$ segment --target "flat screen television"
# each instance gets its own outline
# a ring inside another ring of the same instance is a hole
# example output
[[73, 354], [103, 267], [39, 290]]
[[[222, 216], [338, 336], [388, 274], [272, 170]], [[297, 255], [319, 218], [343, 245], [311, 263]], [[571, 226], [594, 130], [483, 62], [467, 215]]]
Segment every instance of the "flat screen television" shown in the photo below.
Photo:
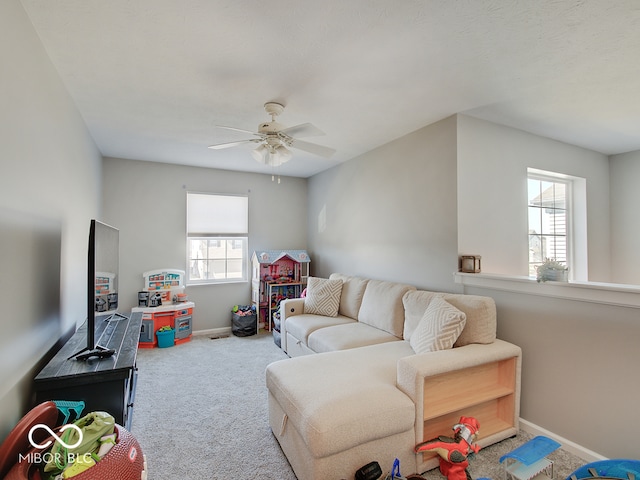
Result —
[[70, 357], [80, 360], [85, 360], [91, 357], [107, 357], [113, 355], [116, 351], [99, 344], [96, 338], [96, 328], [99, 322], [127, 318], [117, 312], [118, 304], [119, 245], [119, 229], [93, 219], [90, 225], [88, 249], [87, 278], [87, 343], [84, 348]]

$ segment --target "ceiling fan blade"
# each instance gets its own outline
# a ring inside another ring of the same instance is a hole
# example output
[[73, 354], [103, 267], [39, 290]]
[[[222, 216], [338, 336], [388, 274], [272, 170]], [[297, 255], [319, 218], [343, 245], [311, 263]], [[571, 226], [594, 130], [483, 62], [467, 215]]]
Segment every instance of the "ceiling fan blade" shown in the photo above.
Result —
[[234, 127], [218, 125], [217, 125], [214, 127], [225, 129], [237, 131], [254, 135], [259, 135], [261, 134], [251, 131]]
[[318, 136], [325, 135], [325, 133], [310, 123], [305, 123], [298, 125], [294, 126], [283, 129], [278, 132], [284, 134], [290, 137], [301, 137]]
[[299, 140], [293, 138], [290, 143], [290, 146], [313, 154], [327, 158], [331, 157], [335, 153], [335, 149], [330, 148], [312, 143]]
[[247, 143], [258, 143], [262, 141], [262, 139], [246, 139], [248, 140], [243, 140], [219, 144], [211, 145], [207, 148], [214, 149], [222, 149], [236, 146], [241, 145]]

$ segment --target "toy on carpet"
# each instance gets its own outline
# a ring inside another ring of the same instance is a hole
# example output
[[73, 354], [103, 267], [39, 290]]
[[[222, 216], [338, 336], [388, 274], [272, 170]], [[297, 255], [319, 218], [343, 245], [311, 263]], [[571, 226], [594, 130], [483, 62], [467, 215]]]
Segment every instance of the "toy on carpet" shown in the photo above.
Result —
[[418, 444], [414, 449], [416, 453], [431, 452], [437, 453], [439, 457], [440, 471], [449, 480], [471, 480], [471, 477], [467, 469], [468, 465], [468, 458], [471, 453], [476, 453], [481, 449], [474, 442], [478, 435], [479, 431], [479, 423], [475, 418], [462, 416], [457, 424], [452, 427], [454, 431], [454, 437], [440, 436], [435, 438]]
[[503, 468], [505, 480], [530, 480], [536, 478], [535, 480], [554, 479], [553, 466], [553, 461], [546, 457], [562, 446], [557, 442], [544, 436], [537, 436], [501, 457], [499, 461]]
[[570, 475], [567, 480], [578, 480], [587, 479], [591, 480], [598, 479], [615, 480], [613, 479], [628, 480], [640, 479], [640, 460], [630, 459], [610, 459], [593, 462], [585, 465], [579, 468]]
[[73, 425], [78, 428], [66, 429], [67, 425], [58, 426], [59, 409], [68, 421], [67, 410], [81, 411], [78, 404], [83, 402], [48, 401], [37, 405], [22, 418], [0, 445], [0, 478], [6, 480], [24, 480], [57, 478], [79, 480], [146, 480], [147, 476], [146, 461], [142, 450], [134, 436], [122, 427], [116, 424], [113, 418], [107, 412], [92, 412], [74, 421]]

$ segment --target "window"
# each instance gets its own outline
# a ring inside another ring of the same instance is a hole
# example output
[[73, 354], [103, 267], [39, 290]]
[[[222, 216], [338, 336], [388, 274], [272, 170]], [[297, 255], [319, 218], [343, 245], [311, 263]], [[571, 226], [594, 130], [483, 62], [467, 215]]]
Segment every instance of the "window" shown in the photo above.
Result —
[[549, 172], [542, 172], [529, 169], [528, 174], [528, 236], [529, 258], [529, 276], [536, 276], [536, 267], [544, 262], [548, 258], [558, 261], [570, 267], [571, 214], [570, 205], [572, 181], [565, 176], [555, 175]]
[[192, 284], [203, 283], [223, 283], [248, 281], [248, 197], [197, 193], [187, 193], [187, 281]]

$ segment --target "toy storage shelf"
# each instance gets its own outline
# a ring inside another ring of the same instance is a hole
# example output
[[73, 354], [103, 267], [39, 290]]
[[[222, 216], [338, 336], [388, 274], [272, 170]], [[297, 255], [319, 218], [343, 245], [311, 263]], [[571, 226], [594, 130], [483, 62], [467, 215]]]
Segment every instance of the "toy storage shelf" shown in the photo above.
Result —
[[[446, 373], [425, 379], [424, 392], [424, 417], [423, 442], [441, 435], [452, 436], [452, 428], [463, 415], [473, 417], [478, 420], [482, 437], [488, 437], [514, 427], [516, 423], [515, 413], [516, 387], [516, 373], [517, 357], [493, 362], [462, 370]], [[423, 461], [434, 458], [436, 453], [423, 453]]]

